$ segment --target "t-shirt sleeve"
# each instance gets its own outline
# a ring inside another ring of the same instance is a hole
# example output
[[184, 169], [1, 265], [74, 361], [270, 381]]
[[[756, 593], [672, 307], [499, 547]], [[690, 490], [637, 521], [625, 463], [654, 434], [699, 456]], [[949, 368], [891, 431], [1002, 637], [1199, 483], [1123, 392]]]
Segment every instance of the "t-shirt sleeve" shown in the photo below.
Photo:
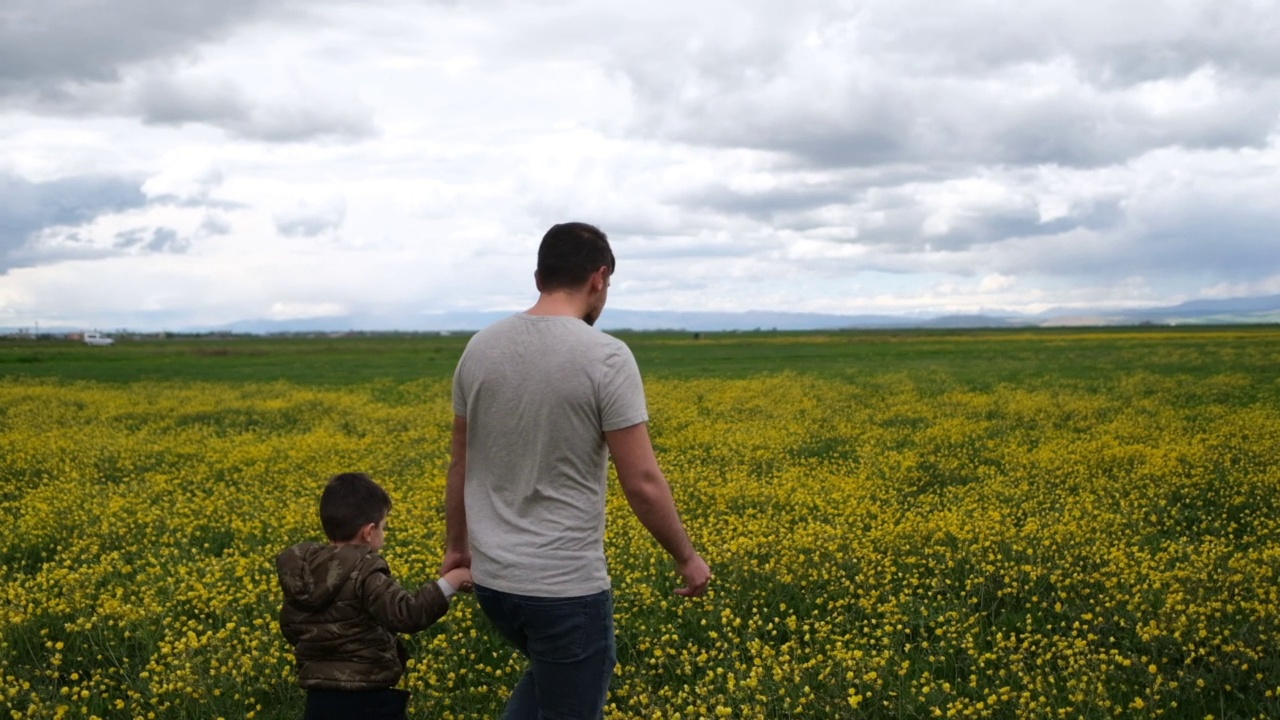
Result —
[[466, 353], [465, 350], [459, 361], [452, 379], [452, 402], [455, 415], [463, 418], [467, 417], [466, 398], [465, 392], [463, 386], [463, 380], [464, 364], [466, 360]]
[[638, 366], [630, 349], [620, 340], [605, 357], [600, 381], [600, 410], [602, 431], [610, 431], [625, 428], [649, 420], [643, 386]]

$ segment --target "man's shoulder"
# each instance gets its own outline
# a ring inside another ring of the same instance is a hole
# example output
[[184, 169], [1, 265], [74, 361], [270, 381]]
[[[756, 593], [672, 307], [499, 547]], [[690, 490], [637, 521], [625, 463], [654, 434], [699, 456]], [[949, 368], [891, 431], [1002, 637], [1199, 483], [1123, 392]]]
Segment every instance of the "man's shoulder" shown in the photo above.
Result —
[[596, 364], [614, 365], [621, 361], [632, 359], [633, 355], [628, 345], [621, 339], [586, 324], [582, 323], [580, 328], [576, 328], [575, 334], [578, 344], [577, 348], [584, 362]]
[[507, 329], [518, 322], [519, 314], [512, 314], [490, 323], [474, 333], [467, 344], [471, 344], [497, 334], [501, 334]]
[[512, 315], [494, 322], [475, 332], [468, 340], [463, 351], [462, 360], [467, 362], [473, 354], [487, 352], [490, 348], [500, 347], [507, 342], [507, 338], [511, 335], [513, 326], [519, 321], [515, 320], [519, 315]]
[[625, 342], [602, 331], [576, 317], [557, 315], [531, 315], [527, 313], [517, 313], [496, 321], [475, 333], [468, 344], [474, 346], [483, 346], [489, 343], [505, 341], [509, 338], [526, 340], [540, 336], [556, 341], [571, 340], [582, 343], [615, 348], [626, 348]]
[[596, 329], [595, 333], [599, 337], [598, 341], [601, 347], [605, 349], [612, 355], [629, 358], [633, 357], [633, 353], [625, 341], [615, 336]]
[[592, 368], [594, 372], [634, 364], [634, 356], [625, 341], [590, 325], [578, 318], [567, 316], [538, 316], [521, 313], [499, 320], [476, 333], [471, 339], [459, 362], [458, 370], [464, 374], [477, 370], [482, 372], [492, 361], [506, 363], [514, 353], [537, 365], [553, 364], [559, 367], [582, 365]]

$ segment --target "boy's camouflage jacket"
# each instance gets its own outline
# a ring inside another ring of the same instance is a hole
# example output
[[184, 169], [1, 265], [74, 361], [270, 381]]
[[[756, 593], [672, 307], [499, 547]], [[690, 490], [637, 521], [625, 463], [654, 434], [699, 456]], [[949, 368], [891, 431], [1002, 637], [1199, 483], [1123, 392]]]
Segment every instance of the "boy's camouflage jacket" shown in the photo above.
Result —
[[385, 560], [368, 546], [301, 543], [282, 552], [275, 561], [284, 598], [279, 620], [282, 633], [294, 648], [300, 687], [351, 690], [393, 688], [405, 670], [406, 651], [395, 634], [417, 632], [431, 625], [448, 611], [449, 603], [435, 581], [426, 583], [414, 593], [407, 592], [392, 578]]

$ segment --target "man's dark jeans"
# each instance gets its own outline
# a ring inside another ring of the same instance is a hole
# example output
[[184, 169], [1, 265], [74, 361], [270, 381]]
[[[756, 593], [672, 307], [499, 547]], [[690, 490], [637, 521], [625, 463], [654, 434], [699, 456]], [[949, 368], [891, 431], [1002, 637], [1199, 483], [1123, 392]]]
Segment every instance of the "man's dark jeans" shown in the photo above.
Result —
[[530, 666], [517, 684], [506, 705], [503, 720], [596, 720], [602, 717], [611, 674], [616, 663], [612, 591], [579, 597], [551, 598], [511, 594], [477, 585], [475, 595], [483, 611], [507, 640], [530, 660]]

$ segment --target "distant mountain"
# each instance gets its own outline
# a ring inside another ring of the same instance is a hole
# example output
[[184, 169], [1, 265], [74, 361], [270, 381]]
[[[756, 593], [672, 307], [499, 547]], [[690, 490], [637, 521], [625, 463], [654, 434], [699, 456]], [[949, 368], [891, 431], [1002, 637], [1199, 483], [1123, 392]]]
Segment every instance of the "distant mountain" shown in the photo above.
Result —
[[[621, 309], [606, 309], [598, 323], [600, 329], [646, 331], [668, 330], [691, 331], [805, 330], [863, 327], [901, 327], [911, 325], [914, 321], [902, 317], [885, 315], [866, 315], [850, 316], [827, 314], [771, 312], [728, 312], [640, 311]], [[261, 334], [288, 332], [322, 332], [400, 330], [414, 332], [470, 331], [482, 328], [517, 311], [427, 313], [390, 319], [376, 316], [341, 316], [288, 320], [247, 320], [202, 329], [206, 331]]]
[[[647, 311], [606, 308], [597, 325], [607, 331], [650, 331], [669, 330], [694, 332], [774, 330], [786, 331], [891, 328], [989, 328], [1047, 326], [1097, 326], [1155, 324], [1263, 323], [1280, 322], [1280, 295], [1267, 297], [1193, 301], [1174, 306], [1130, 310], [1092, 311], [1086, 314], [1073, 310], [1059, 310], [1036, 314], [919, 315], [915, 316], [871, 314], [853, 315], [759, 311], [733, 312], [692, 311]], [[411, 332], [475, 331], [517, 311], [434, 312], [390, 318], [374, 316], [349, 316], [292, 320], [260, 320], [242, 321], [208, 330], [244, 333], [373, 331], [397, 330]]]
[[467, 312], [408, 315], [393, 318], [374, 315], [354, 315], [282, 320], [259, 319], [239, 321], [203, 329], [208, 331], [259, 334], [303, 332], [386, 331], [435, 332], [479, 329], [512, 313], [499, 311], [495, 312]]
[[1275, 323], [1280, 322], [1280, 295], [1243, 298], [1211, 299], [1189, 301], [1173, 306], [1149, 308], [1104, 314], [1107, 325], [1127, 325], [1148, 323], [1176, 325], [1183, 324], [1232, 324]]
[[1016, 327], [1031, 325], [1035, 324], [1025, 316], [958, 315], [947, 315], [920, 321], [917, 325], [921, 327], [936, 328], [983, 328]]
[[1220, 299], [1204, 299], [1188, 301], [1165, 309], [1168, 313], [1175, 314], [1189, 313], [1204, 314], [1230, 314], [1267, 313], [1280, 311], [1280, 295]]
[[[875, 314], [847, 315], [761, 311], [731, 312], [691, 311], [647, 311], [607, 308], [601, 317], [598, 327], [612, 331], [626, 330], [724, 331], [781, 330], [786, 331], [874, 328], [985, 328], [1044, 326], [1104, 326], [1150, 324], [1223, 324], [1280, 323], [1280, 294], [1260, 297], [1195, 300], [1171, 306], [1137, 309], [1089, 310], [1058, 309], [1036, 314], [914, 315], [891, 315]], [[225, 332], [249, 334], [403, 331], [418, 332], [475, 331], [517, 311], [502, 310], [384, 315], [356, 315], [284, 320], [252, 319], [215, 326], [162, 328], [173, 332]], [[40, 328], [42, 334], [64, 334], [89, 329], [80, 327], [48, 326]], [[0, 328], [0, 334], [9, 335], [30, 332], [32, 328]]]
[[736, 312], [677, 312], [621, 310], [606, 309], [597, 324], [605, 330], [674, 330], [697, 331], [804, 330], [823, 330], [862, 327], [901, 327], [912, 324], [915, 320], [899, 316], [881, 315], [844, 315], [758, 311]]

